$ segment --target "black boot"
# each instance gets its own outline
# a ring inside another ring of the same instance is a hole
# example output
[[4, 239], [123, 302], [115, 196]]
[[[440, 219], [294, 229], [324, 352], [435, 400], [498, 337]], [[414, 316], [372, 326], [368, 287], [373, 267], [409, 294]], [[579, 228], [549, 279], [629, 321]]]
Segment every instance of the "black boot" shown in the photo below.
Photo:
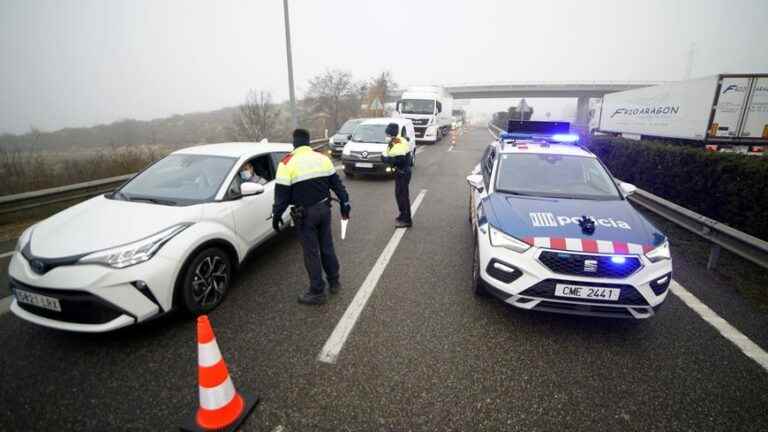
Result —
[[298, 297], [298, 302], [303, 304], [312, 305], [320, 305], [325, 304], [327, 300], [326, 296], [324, 292], [317, 293], [310, 291], [308, 291]]
[[329, 292], [332, 294], [337, 294], [340, 290], [342, 286], [339, 280], [338, 279], [329, 281]]

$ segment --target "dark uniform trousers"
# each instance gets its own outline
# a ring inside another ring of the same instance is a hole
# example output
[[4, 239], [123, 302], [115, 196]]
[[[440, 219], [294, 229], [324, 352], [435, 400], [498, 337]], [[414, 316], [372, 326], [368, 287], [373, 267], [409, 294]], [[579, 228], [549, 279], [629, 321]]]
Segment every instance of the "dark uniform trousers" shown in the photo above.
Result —
[[400, 213], [397, 219], [402, 222], [407, 223], [412, 223], [411, 214], [411, 208], [409, 192], [409, 185], [411, 178], [411, 169], [402, 170], [398, 169], [395, 174], [395, 196], [398, 207]]
[[334, 250], [331, 227], [331, 203], [329, 199], [325, 201], [306, 208], [304, 218], [296, 225], [304, 253], [304, 263], [310, 278], [310, 291], [315, 294], [323, 294], [325, 285], [322, 276], [324, 270], [329, 282], [339, 280], [339, 263]]

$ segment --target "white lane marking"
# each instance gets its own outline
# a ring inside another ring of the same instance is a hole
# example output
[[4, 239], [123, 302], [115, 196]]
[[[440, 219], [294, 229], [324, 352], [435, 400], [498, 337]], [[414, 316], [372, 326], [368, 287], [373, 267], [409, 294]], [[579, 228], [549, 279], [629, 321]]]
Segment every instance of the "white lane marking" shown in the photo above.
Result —
[[[362, 311], [405, 233], [408, 229], [395, 229], [394, 233], [356, 294], [354, 298], [323, 347], [317, 358], [321, 362], [335, 364], [339, 354], [352, 331]], [[411, 214], [415, 215], [428, 190], [422, 189], [411, 206]]]
[[670, 290], [705, 321], [716, 329], [722, 336], [730, 341], [734, 344], [748, 357], [754, 360], [768, 372], [768, 353], [717, 314], [681, 285], [677, 281], [673, 280], [670, 284]]
[[12, 251], [8, 252], [0, 254], [0, 259], [5, 258], [11, 256], [15, 253], [15, 251]]
[[416, 154], [419, 154], [425, 150], [425, 147], [421, 146], [416, 149]]
[[449, 152], [453, 151], [454, 147], [454, 145], [451, 145], [447, 151]]
[[1, 316], [6, 313], [10, 310], [10, 306], [12, 302], [13, 298], [13, 296], [6, 296], [8, 297], [1, 298], [0, 301], [0, 316]]
[[490, 128], [486, 129], [488, 130], [489, 134], [492, 134], [491, 135], [494, 139], [495, 140], [499, 139], [498, 138], [498, 135], [493, 132]]

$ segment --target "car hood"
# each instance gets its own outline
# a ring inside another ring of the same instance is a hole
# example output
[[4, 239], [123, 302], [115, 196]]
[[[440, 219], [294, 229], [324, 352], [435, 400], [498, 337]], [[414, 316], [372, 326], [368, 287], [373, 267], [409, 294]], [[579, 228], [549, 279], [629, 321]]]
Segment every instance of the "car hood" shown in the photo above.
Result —
[[345, 150], [350, 151], [361, 151], [376, 152], [383, 153], [387, 146], [387, 144], [383, 143], [374, 143], [358, 142], [349, 140], [345, 146]]
[[[625, 244], [632, 243], [644, 246], [656, 246], [665, 242], [665, 236], [650, 223], [625, 200], [600, 201], [590, 200], [562, 199], [517, 196], [501, 193], [493, 193], [483, 201], [483, 209], [490, 224], [506, 233], [529, 243], [536, 237], [599, 240]], [[578, 221], [584, 214], [595, 221], [595, 231], [590, 234], [583, 232]]]
[[348, 141], [348, 135], [346, 134], [336, 134], [332, 136], [332, 138], [335, 143], [344, 143]]
[[147, 237], [179, 223], [198, 221], [202, 211], [201, 206], [176, 207], [140, 202], [132, 202], [109, 199], [102, 195], [69, 208], [39, 223], [34, 227], [30, 244], [30, 251], [35, 256], [45, 258], [60, 258], [83, 254], [127, 244]]

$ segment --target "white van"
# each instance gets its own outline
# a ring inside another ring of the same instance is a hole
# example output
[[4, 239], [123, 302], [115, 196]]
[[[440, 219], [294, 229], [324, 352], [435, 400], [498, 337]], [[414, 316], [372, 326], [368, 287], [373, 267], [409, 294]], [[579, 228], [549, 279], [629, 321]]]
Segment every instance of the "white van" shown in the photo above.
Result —
[[385, 130], [388, 124], [393, 123], [398, 124], [400, 131], [400, 136], [408, 141], [411, 149], [411, 159], [415, 165], [416, 153], [415, 132], [412, 120], [401, 118], [375, 118], [365, 120], [357, 126], [351, 138], [346, 144], [342, 153], [342, 160], [345, 175], [349, 177], [359, 174], [389, 174], [394, 172], [393, 166], [383, 162], [381, 157], [387, 146], [385, 139]]

